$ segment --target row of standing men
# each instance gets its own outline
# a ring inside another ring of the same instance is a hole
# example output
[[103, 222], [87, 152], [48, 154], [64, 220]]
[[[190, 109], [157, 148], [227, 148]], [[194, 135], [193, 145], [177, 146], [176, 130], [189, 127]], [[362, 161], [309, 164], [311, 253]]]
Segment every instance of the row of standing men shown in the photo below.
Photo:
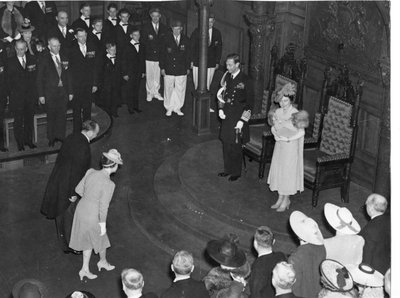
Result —
[[[46, 4], [56, 23], [47, 22], [46, 26], [41, 25], [32, 15], [27, 13], [23, 23], [16, 28], [16, 32], [5, 38], [3, 48], [7, 48], [7, 42], [10, 38], [16, 54], [8, 59], [4, 58], [7, 52], [3, 50], [3, 59], [0, 58], [0, 79], [10, 82], [14, 80], [17, 84], [8, 83], [7, 91], [2, 92], [2, 102], [6, 102], [9, 96], [10, 107], [15, 119], [15, 135], [19, 151], [24, 149], [24, 145], [34, 148], [32, 141], [33, 108], [38, 99], [45, 106], [47, 114], [49, 146], [54, 146], [56, 141], [62, 141], [65, 136], [65, 117], [68, 101], [71, 101], [74, 113], [74, 131], [80, 131], [82, 121], [90, 119], [92, 98], [100, 102], [111, 115], [118, 117], [117, 109], [121, 102], [127, 102], [129, 113], [139, 113], [139, 90], [141, 79], [146, 77], [146, 100], [150, 101], [154, 98], [164, 101], [167, 116], [171, 116], [172, 111], [183, 117], [181, 109], [185, 98], [187, 77], [192, 67], [195, 89], [197, 85], [199, 50], [199, 32], [198, 28], [193, 31], [190, 40], [183, 32], [183, 24], [179, 21], [171, 21], [171, 30], [161, 22], [161, 11], [157, 8], [152, 8], [149, 12], [151, 21], [139, 28], [129, 24], [130, 12], [126, 9], [117, 10], [117, 5], [112, 3], [107, 6], [108, 17], [104, 20], [91, 18], [90, 4], [82, 4], [80, 8], [81, 17], [76, 20], [69, 26], [68, 14], [63, 11], [57, 12], [55, 4], [47, 0]], [[222, 40], [220, 31], [214, 27], [215, 17], [210, 14], [209, 23], [208, 71], [208, 89], [215, 71], [219, 66], [222, 50]], [[43, 50], [31, 35], [47, 39], [48, 49]], [[160, 94], [160, 75], [164, 76], [164, 95]], [[26, 40], [25, 44], [15, 42], [18, 40]], [[17, 38], [18, 34], [23, 36], [16, 40], [11, 37]], [[5, 149], [0, 141], [0, 149]], [[40, 7], [39, 1], [34, 3]], [[21, 84], [26, 88], [18, 88]]]

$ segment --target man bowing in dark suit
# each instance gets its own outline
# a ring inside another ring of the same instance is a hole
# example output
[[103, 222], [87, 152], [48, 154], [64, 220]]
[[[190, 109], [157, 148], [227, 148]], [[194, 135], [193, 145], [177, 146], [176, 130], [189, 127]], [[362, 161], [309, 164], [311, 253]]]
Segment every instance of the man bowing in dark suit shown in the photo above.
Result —
[[73, 120], [74, 132], [79, 132], [81, 129], [82, 121], [90, 120], [91, 116], [92, 94], [96, 92], [98, 88], [99, 71], [100, 69], [102, 57], [94, 44], [87, 41], [87, 34], [85, 29], [77, 28], [75, 36], [77, 40], [73, 45], [70, 52], [70, 57], [71, 71], [73, 78], [73, 82], [74, 98], [72, 102], [73, 108]]
[[90, 120], [83, 123], [83, 128], [81, 132], [71, 134], [65, 140], [61, 147], [57, 157], [56, 162], [48, 181], [41, 208], [41, 212], [49, 219], [55, 219], [58, 238], [62, 249], [66, 253], [77, 253], [68, 247], [72, 225], [74, 208], [69, 208], [71, 203], [77, 201], [77, 195], [74, 189], [90, 167], [91, 163], [90, 141], [96, 137], [99, 132], [99, 125], [94, 121]]
[[369, 265], [384, 275], [391, 266], [391, 223], [389, 214], [385, 214], [388, 204], [386, 198], [378, 194], [371, 194], [367, 199], [365, 204], [367, 212], [371, 219], [361, 231], [359, 235], [363, 237], [365, 241], [365, 244], [363, 250], [363, 257], [362, 262]]
[[132, 28], [130, 34], [131, 39], [124, 52], [123, 53], [123, 62], [122, 67], [123, 73], [123, 78], [127, 83], [125, 97], [127, 102], [129, 114], [133, 114], [134, 112], [139, 113], [142, 111], [139, 108], [139, 96], [140, 84], [141, 80], [145, 75], [145, 60], [144, 47], [139, 41], [140, 37], [140, 33], [139, 28]]
[[228, 181], [235, 181], [241, 176], [242, 162], [242, 143], [248, 142], [249, 138], [249, 129], [248, 124], [251, 114], [252, 100], [250, 83], [248, 78], [240, 69], [240, 59], [238, 54], [231, 54], [227, 56], [226, 63], [227, 71], [222, 79], [223, 85], [219, 92], [218, 98], [219, 116], [222, 121], [220, 131], [220, 138], [223, 144], [224, 171], [217, 175], [223, 177], [230, 176]]
[[67, 103], [73, 99], [72, 80], [68, 58], [64, 55], [60, 54], [60, 41], [55, 37], [51, 37], [48, 41], [48, 47], [49, 51], [44, 53], [39, 62], [38, 72], [36, 84], [40, 103], [46, 105], [47, 117], [47, 137], [49, 142], [49, 146], [53, 147], [56, 141], [62, 141], [65, 139], [66, 129], [66, 119]]
[[27, 51], [27, 43], [21, 39], [16, 41], [15, 46], [16, 56], [9, 58], [8, 63], [7, 72], [8, 84], [10, 92], [10, 108], [14, 116], [14, 133], [18, 148], [19, 151], [24, 151], [24, 145], [28, 146], [32, 149], [37, 147], [32, 142], [34, 107], [36, 99], [34, 90], [35, 90], [36, 73], [37, 69], [36, 60]]
[[205, 287], [204, 283], [198, 281], [191, 278], [191, 274], [194, 269], [194, 263], [192, 254], [186, 251], [180, 251], [176, 253], [172, 262], [171, 269], [175, 273], [175, 278], [173, 283], [161, 296], [161, 298], [177, 298], [175, 297], [184, 298], [208, 298], [209, 296], [208, 292]]

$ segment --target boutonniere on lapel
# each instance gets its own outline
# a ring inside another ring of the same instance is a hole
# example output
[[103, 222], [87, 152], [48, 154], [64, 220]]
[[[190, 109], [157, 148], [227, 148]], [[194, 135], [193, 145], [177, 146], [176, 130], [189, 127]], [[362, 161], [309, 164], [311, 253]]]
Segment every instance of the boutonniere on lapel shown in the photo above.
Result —
[[153, 40], [154, 39], [153, 35], [149, 34], [148, 36], [149, 40]]
[[0, 73], [3, 73], [4, 71], [4, 66], [1, 66], [0, 69]]
[[3, 50], [4, 49], [0, 49], [0, 54]]
[[180, 45], [180, 50], [183, 51], [185, 50], [185, 45], [183, 44]]
[[69, 61], [61, 61], [62, 67], [64, 70], [67, 70], [69, 66]]
[[244, 83], [242, 82], [238, 83], [235, 87], [235, 89], [239, 89], [243, 90], [245, 87]]
[[87, 52], [86, 55], [87, 58], [95, 58], [95, 51], [89, 51], [91, 52]]
[[217, 44], [219, 43], [217, 39], [214, 44], [217, 45], [219, 45]]
[[74, 30], [73, 29], [69, 29], [68, 31], [69, 33], [74, 34]]
[[172, 52], [172, 48], [168, 47], [167, 48], [167, 52], [170, 53]]
[[36, 64], [31, 64], [33, 65], [28, 65], [27, 67], [27, 71], [30, 72], [32, 72], [36, 70]]

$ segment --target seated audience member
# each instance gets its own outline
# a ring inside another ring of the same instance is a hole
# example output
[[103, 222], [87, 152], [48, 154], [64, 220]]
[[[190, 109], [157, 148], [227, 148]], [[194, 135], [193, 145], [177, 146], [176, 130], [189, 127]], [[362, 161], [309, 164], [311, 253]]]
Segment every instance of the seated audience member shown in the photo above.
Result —
[[352, 297], [356, 294], [353, 289], [354, 286], [352, 277], [345, 267], [340, 263], [333, 260], [327, 259], [322, 262], [320, 267], [321, 277], [321, 284], [323, 285], [323, 289], [320, 292], [324, 293], [324, 295], [329, 292], [336, 293], [340, 292], [341, 293], [349, 293], [350, 297]]
[[85, 291], [75, 291], [72, 293], [65, 297], [67, 298], [96, 298], [92, 293]]
[[290, 226], [300, 240], [300, 245], [294, 253], [289, 258], [289, 263], [293, 264], [296, 274], [296, 278], [297, 280], [293, 287], [293, 292], [296, 296], [305, 297], [316, 297], [321, 289], [320, 278], [320, 264], [326, 257], [326, 250], [325, 250], [323, 237], [316, 222], [299, 211], [294, 211], [290, 216]]
[[148, 293], [144, 294], [142, 293], [144, 285], [144, 281], [143, 276], [138, 270], [134, 269], [124, 269], [121, 274], [122, 285], [124, 293], [125, 293], [127, 298], [157, 298], [157, 295], [153, 293]]
[[206, 251], [210, 257], [221, 265], [220, 266], [212, 268], [203, 279], [206, 287], [211, 297], [217, 297], [220, 292], [224, 292], [228, 289], [235, 286], [234, 280], [239, 280], [245, 284], [246, 286], [244, 290], [246, 295], [249, 293], [249, 288], [246, 280], [250, 275], [251, 270], [245, 254], [237, 245], [238, 241], [237, 235], [231, 234], [229, 236], [219, 240], [212, 240], [208, 242]]
[[384, 287], [385, 291], [390, 298], [391, 290], [391, 269], [389, 268], [384, 277]]
[[371, 219], [361, 231], [359, 235], [363, 237], [365, 241], [365, 244], [363, 250], [363, 257], [362, 262], [371, 265], [371, 267], [377, 270], [383, 275], [390, 267], [391, 243], [391, 234], [390, 215], [385, 214], [388, 204], [386, 198], [378, 194], [371, 194], [367, 199], [365, 204], [367, 213]]
[[172, 262], [171, 269], [175, 273], [175, 278], [172, 285], [160, 296], [163, 298], [174, 298], [178, 297], [183, 298], [204, 298], [208, 297], [208, 293], [203, 283], [199, 281], [195, 280], [191, 278], [191, 274], [194, 269], [194, 263], [192, 254], [186, 251], [180, 251], [175, 254]]
[[384, 288], [383, 290], [384, 282], [384, 276], [379, 272], [370, 266], [363, 263], [357, 266], [353, 265], [346, 266], [351, 275], [355, 284], [356, 284], [359, 292], [359, 298], [384, 298]]
[[251, 275], [249, 281], [250, 292], [252, 298], [265, 297], [272, 297], [274, 294], [274, 290], [271, 283], [272, 271], [276, 264], [282, 261], [286, 261], [286, 258], [282, 252], [273, 252], [272, 247], [275, 241], [273, 233], [269, 227], [261, 226], [256, 230], [253, 243], [254, 247], [258, 254], [258, 258], [253, 262], [251, 269]]
[[[296, 273], [293, 267], [293, 265], [286, 262], [279, 262], [274, 266], [272, 273], [272, 283], [275, 289], [277, 297], [286, 298], [294, 298], [299, 297], [292, 294], [292, 288], [296, 281]], [[265, 295], [261, 297], [274, 297], [271, 295]]]
[[45, 298], [49, 297], [48, 294], [47, 289], [45, 285], [39, 281], [34, 279], [23, 279], [15, 284], [12, 290], [12, 298]]
[[365, 240], [361, 236], [357, 235], [361, 231], [359, 224], [353, 217], [350, 211], [344, 207], [340, 207], [330, 203], [325, 203], [324, 210], [325, 217], [332, 228], [336, 229], [336, 236], [324, 240], [324, 244], [326, 249], [327, 259], [332, 259], [344, 265], [352, 264], [359, 265], [362, 261], [363, 248]]

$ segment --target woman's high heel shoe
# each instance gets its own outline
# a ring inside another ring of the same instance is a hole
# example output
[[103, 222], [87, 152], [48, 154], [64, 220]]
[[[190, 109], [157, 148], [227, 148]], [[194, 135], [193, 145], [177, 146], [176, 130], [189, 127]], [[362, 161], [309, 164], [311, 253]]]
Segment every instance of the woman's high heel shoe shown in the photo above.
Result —
[[116, 266], [114, 266], [110, 264], [106, 261], [99, 261], [97, 264], [98, 269], [100, 272], [102, 268], [103, 268], [108, 271], [110, 271], [116, 268], [114, 267]]
[[276, 203], [269, 208], [273, 209], [278, 209], [282, 203], [283, 199], [283, 197], [279, 196], [279, 197]]
[[279, 208], [275, 210], [278, 212], [283, 212], [289, 209], [291, 202], [289, 199], [287, 201], [283, 201], [283, 202]]
[[79, 271], [79, 275], [81, 282], [85, 276], [86, 277], [89, 279], [96, 279], [97, 277], [97, 275], [93, 274], [89, 271], [83, 269]]

